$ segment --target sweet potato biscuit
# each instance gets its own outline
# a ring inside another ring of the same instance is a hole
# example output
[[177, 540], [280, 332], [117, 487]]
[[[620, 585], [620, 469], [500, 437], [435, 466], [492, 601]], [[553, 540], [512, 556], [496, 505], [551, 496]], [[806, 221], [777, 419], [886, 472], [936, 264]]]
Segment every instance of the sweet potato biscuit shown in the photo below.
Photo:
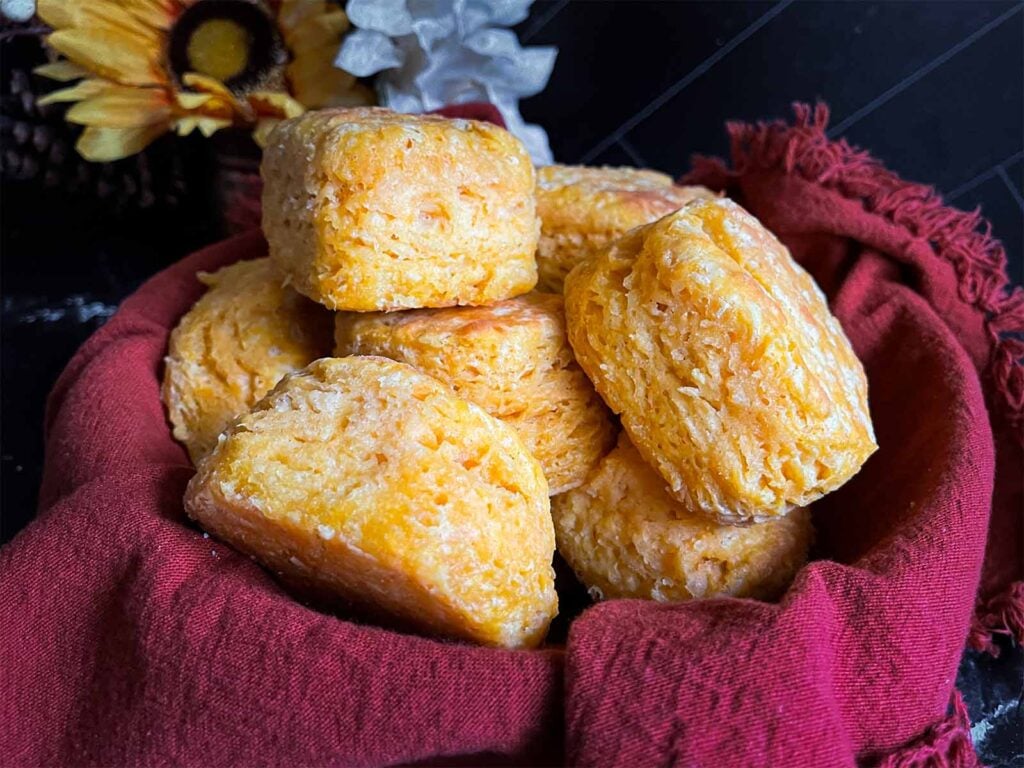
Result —
[[263, 227], [274, 259], [300, 292], [333, 309], [363, 311], [489, 303], [528, 292], [536, 283], [535, 253], [539, 228], [534, 199], [534, 170], [524, 146], [507, 131], [485, 122], [396, 114], [385, 109], [324, 110], [281, 122], [270, 135], [263, 159]]
[[537, 170], [537, 210], [542, 226], [537, 255], [540, 290], [561, 293], [565, 276], [577, 264], [632, 228], [652, 222], [696, 198], [713, 198], [714, 194], [702, 186], [675, 186], [669, 176], [655, 171], [630, 168], [569, 166], [551, 165]]
[[592, 466], [611, 446], [615, 435], [610, 413], [577, 363], [566, 338], [562, 296], [533, 293], [487, 307], [443, 309], [371, 314], [339, 313], [336, 317], [336, 355], [375, 354], [402, 361], [451, 385], [458, 394], [516, 429], [529, 450], [539, 460], [553, 495], [578, 485]]
[[770, 599], [782, 592], [805, 561], [813, 533], [809, 510], [799, 508], [782, 517], [750, 526], [724, 525], [687, 509], [668, 494], [662, 477], [644, 461], [624, 434], [615, 449], [603, 459], [581, 487], [551, 499], [558, 550], [595, 597], [651, 599], [661, 601], [677, 601], [726, 595]]
[[808, 504], [846, 482], [876, 448], [867, 402], [867, 385], [863, 369], [815, 282], [791, 258], [786, 248], [752, 216], [728, 199], [698, 200], [652, 224], [633, 231], [569, 274], [565, 291], [569, 337], [578, 360], [608, 404], [621, 415], [623, 425], [643, 457], [667, 480], [672, 494], [685, 505], [727, 522], [764, 520]]
[[212, 273], [199, 273], [198, 278], [210, 289], [180, 321], [170, 337], [162, 390], [175, 438], [184, 443], [194, 462], [209, 451], [230, 421], [247, 410], [285, 375], [330, 352], [331, 314], [286, 286], [268, 258], [240, 262]]
[[389, 615], [428, 632], [499, 646], [530, 646], [541, 642], [557, 607], [552, 564], [554, 541], [546, 484], [540, 467], [511, 428], [455, 395], [449, 387], [407, 365], [379, 357], [322, 358], [284, 380], [247, 415], [237, 421], [200, 466], [186, 493], [186, 509], [205, 529], [292, 581]]

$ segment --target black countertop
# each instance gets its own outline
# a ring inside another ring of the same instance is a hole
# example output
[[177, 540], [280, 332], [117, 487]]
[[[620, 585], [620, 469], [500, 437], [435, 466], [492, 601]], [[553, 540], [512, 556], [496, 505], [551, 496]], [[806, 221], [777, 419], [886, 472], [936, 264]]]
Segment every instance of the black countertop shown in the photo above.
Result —
[[[935, 184], [950, 204], [967, 210], [979, 206], [1007, 247], [1012, 280], [1024, 284], [1024, 4], [1017, 2], [639, 2], [539, 1], [518, 31], [526, 43], [559, 45], [560, 55], [548, 90], [522, 104], [525, 118], [546, 126], [557, 161], [641, 165], [679, 174], [687, 169], [691, 152], [726, 155], [724, 120], [790, 116], [790, 102], [824, 100], [832, 106], [831, 134], [868, 149], [905, 178]], [[100, 199], [58, 187], [43, 191], [36, 184], [6, 182], [0, 190], [0, 268], [2, 279], [2, 483], [0, 541], [9, 540], [34, 514], [42, 457], [41, 424], [46, 393], [73, 352], [147, 276], [223, 233], [211, 194], [210, 148], [201, 142], [183, 141], [170, 149], [182, 166], [178, 197], [142, 211], [115, 213]], [[1024, 766], [1021, 701], [1024, 653], [1004, 641], [1000, 659], [965, 652], [958, 682], [971, 714], [975, 744], [985, 763], [994, 766]], [[0, 57], [2, 71], [10, 57]]]

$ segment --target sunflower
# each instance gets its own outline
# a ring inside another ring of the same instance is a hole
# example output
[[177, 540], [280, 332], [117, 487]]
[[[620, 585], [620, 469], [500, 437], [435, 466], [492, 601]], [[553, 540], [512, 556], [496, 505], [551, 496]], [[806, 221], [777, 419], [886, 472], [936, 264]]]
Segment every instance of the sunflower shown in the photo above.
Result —
[[39, 67], [36, 72], [61, 82], [79, 82], [47, 95], [40, 103], [72, 102], [65, 118], [85, 127], [76, 147], [82, 156], [92, 161], [110, 161], [132, 155], [169, 130], [183, 136], [198, 130], [206, 137], [229, 125], [251, 129], [259, 143], [277, 120], [299, 115], [307, 108], [372, 104], [372, 93], [348, 73], [333, 67], [333, 58], [350, 23], [342, 10], [329, 0], [38, 0], [37, 14], [54, 29], [46, 42], [65, 58]]

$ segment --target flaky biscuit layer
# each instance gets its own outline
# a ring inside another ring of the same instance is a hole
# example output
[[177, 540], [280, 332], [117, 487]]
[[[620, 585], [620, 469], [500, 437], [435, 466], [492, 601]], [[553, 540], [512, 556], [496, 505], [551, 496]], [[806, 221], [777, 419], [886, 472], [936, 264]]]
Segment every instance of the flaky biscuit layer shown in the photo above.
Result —
[[562, 297], [555, 295], [533, 293], [487, 307], [422, 310], [394, 313], [339, 313], [336, 317], [336, 355], [375, 354], [405, 362], [451, 385], [458, 394], [516, 429], [545, 472], [552, 495], [577, 486], [614, 441], [614, 429], [609, 412], [576, 362], [566, 337]]
[[362, 311], [486, 304], [527, 292], [536, 284], [535, 253], [539, 229], [534, 200], [534, 170], [524, 146], [507, 131], [487, 123], [425, 115], [403, 115], [380, 109], [334, 109], [308, 113], [275, 126], [263, 155], [263, 226], [273, 258], [299, 291], [332, 309]]
[[283, 376], [330, 352], [331, 317], [328, 312], [286, 286], [268, 258], [236, 263], [211, 274], [201, 272], [198, 277], [210, 289], [179, 322], [170, 337], [161, 392], [176, 438], [185, 444], [194, 462], [210, 450], [225, 427], [271, 389]]
[[688, 510], [667, 493], [664, 480], [642, 458], [624, 434], [615, 449], [607, 455], [579, 488], [551, 499], [558, 550], [595, 597], [652, 599], [665, 602], [722, 596], [773, 598], [783, 591], [806, 559], [813, 532], [809, 510], [798, 509], [783, 517], [750, 526], [723, 525]]
[[632, 228], [649, 223], [695, 199], [714, 197], [714, 193], [704, 187], [675, 185], [669, 176], [655, 171], [624, 167], [594, 167], [553, 165], [539, 168], [537, 172], [537, 210], [541, 220], [541, 233], [537, 255], [540, 290], [561, 293], [565, 277], [577, 263], [586, 259]]
[[407, 365], [377, 356], [321, 359], [285, 379], [248, 414], [236, 422], [202, 463], [186, 494], [186, 509], [204, 528], [293, 582], [387, 615], [426, 632], [498, 646], [534, 646], [542, 640], [557, 607], [552, 566], [554, 540], [546, 484], [540, 467], [511, 428], [455, 395], [449, 387]]
[[867, 383], [862, 367], [815, 282], [792, 259], [787, 249], [751, 215], [729, 199], [696, 201], [650, 225], [632, 231], [597, 256], [578, 266], [567, 279], [565, 295], [569, 337], [579, 362], [611, 408], [621, 414], [623, 426], [642, 455], [667, 481], [672, 494], [686, 506], [727, 522], [764, 520], [806, 505], [849, 480], [876, 448], [867, 401]]

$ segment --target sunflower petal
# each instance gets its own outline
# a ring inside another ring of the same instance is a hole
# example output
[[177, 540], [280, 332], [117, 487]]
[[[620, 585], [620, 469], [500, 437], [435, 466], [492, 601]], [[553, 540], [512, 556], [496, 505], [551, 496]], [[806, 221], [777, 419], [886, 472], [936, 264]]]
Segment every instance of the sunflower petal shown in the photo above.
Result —
[[343, 92], [332, 94], [324, 104], [325, 107], [343, 107], [347, 108], [365, 106], [371, 106], [377, 104], [376, 95], [372, 89], [359, 83]]
[[333, 62], [333, 55], [324, 51], [324, 55], [318, 56], [305, 55], [296, 57], [287, 67], [287, 74], [290, 82], [299, 86], [312, 86], [318, 81], [326, 79], [330, 80], [329, 90], [346, 90], [356, 83], [357, 78], [352, 74], [335, 66]]
[[196, 90], [216, 96], [228, 101], [238, 101], [233, 93], [219, 80], [194, 72], [188, 72], [182, 78], [183, 84]]
[[330, 57], [318, 60], [310, 57], [306, 57], [292, 62], [286, 70], [289, 83], [295, 98], [307, 107], [315, 109], [336, 106], [346, 106], [369, 105], [375, 103], [374, 92], [358, 83], [354, 76], [333, 66]]
[[53, 32], [47, 39], [49, 45], [77, 64], [105, 78], [127, 85], [161, 85], [167, 83], [167, 77], [159, 65], [160, 50], [150, 48], [128, 35], [103, 29], [90, 30], [69, 29]]
[[282, 118], [293, 118], [304, 114], [305, 108], [297, 101], [286, 93], [281, 92], [255, 91], [247, 96], [248, 101], [255, 111], [256, 115], [262, 117], [266, 116]]
[[174, 93], [175, 99], [179, 107], [189, 111], [198, 109], [206, 104], [216, 97], [208, 93], [196, 93], [179, 91]]
[[123, 8], [121, 3], [108, 0], [88, 0], [88, 2], [70, 2], [66, 0], [38, 0], [37, 12], [56, 30], [65, 29], [103, 30], [116, 34], [122, 34], [145, 44], [159, 48], [162, 43], [162, 33], [146, 24]]
[[69, 109], [66, 115], [67, 122], [90, 126], [102, 126], [114, 128], [136, 128], [161, 123], [167, 123], [171, 113], [167, 94], [157, 89], [119, 88], [79, 102]]
[[262, 148], [266, 147], [269, 142], [269, 134], [280, 121], [279, 119], [271, 118], [260, 119], [253, 131], [253, 138], [257, 145]]
[[221, 120], [213, 118], [208, 118], [204, 117], [198, 119], [198, 126], [200, 131], [204, 137], [209, 138], [220, 129], [230, 127], [233, 123], [228, 120]]
[[183, 84], [200, 92], [211, 95], [215, 98], [208, 102], [204, 111], [210, 113], [219, 118], [227, 118], [232, 114], [237, 114], [245, 121], [250, 121], [255, 117], [249, 104], [239, 99], [221, 81], [193, 72], [189, 72], [184, 75], [182, 79]]
[[286, 36], [290, 48], [294, 50], [307, 50], [324, 45], [331, 45], [336, 49], [341, 45], [341, 41], [348, 29], [348, 19], [340, 9], [314, 18], [307, 19], [290, 35]]
[[208, 138], [214, 134], [217, 130], [232, 126], [232, 121], [208, 117], [200, 116], [187, 116], [178, 119], [175, 123], [175, 130], [179, 136], [186, 136], [190, 134], [198, 128], [203, 135]]
[[155, 29], [166, 30], [170, 28], [182, 10], [182, 6], [172, 0], [122, 0], [125, 9], [139, 20], [147, 24]]
[[42, 106], [57, 103], [78, 101], [96, 96], [110, 89], [114, 84], [102, 79], [86, 79], [72, 86], [51, 92], [39, 99], [38, 104]]
[[177, 135], [182, 137], [187, 136], [197, 127], [199, 118], [195, 117], [183, 117], [175, 121], [174, 128]]
[[335, 50], [330, 54], [329, 58], [333, 59], [344, 33], [349, 27], [348, 20], [344, 13], [340, 10], [307, 19], [291, 31], [284, 34], [289, 47], [293, 52], [313, 49], [325, 45], [331, 45]]
[[38, 75], [61, 82], [67, 82], [85, 77], [89, 74], [88, 71], [70, 61], [62, 60], [41, 65], [33, 69], [33, 72]]
[[54, 29], [65, 28], [74, 26], [75, 10], [70, 2], [59, 0], [37, 0], [36, 7], [36, 14], [48, 25]]
[[76, 144], [79, 154], [87, 160], [95, 162], [108, 162], [126, 157], [138, 152], [168, 130], [168, 126], [165, 122], [136, 128], [115, 128], [92, 126], [86, 128]]
[[326, 12], [326, 0], [282, 0], [277, 18], [279, 26], [286, 36], [309, 18], [318, 17]]

